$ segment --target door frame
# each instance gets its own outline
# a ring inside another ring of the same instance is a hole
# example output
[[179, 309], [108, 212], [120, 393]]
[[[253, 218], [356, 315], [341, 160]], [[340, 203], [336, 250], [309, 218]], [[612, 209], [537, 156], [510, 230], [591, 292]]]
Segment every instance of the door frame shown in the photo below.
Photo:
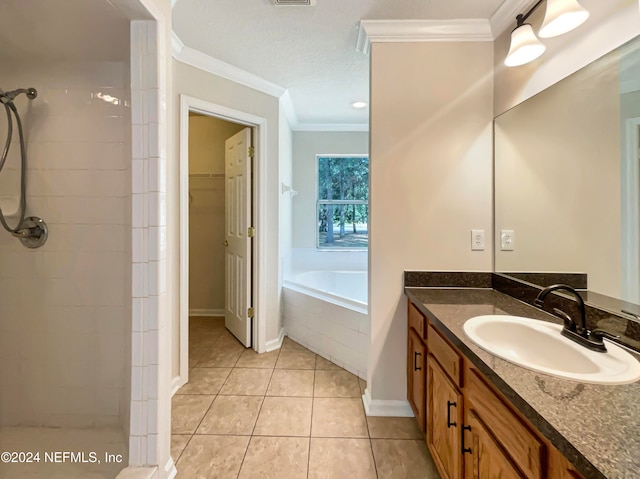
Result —
[[253, 242], [252, 261], [253, 265], [252, 298], [256, 313], [252, 324], [252, 348], [258, 352], [264, 352], [266, 348], [266, 323], [262, 314], [266, 309], [266, 272], [266, 268], [260, 266], [266, 263], [266, 241], [261, 233], [266, 226], [266, 182], [267, 120], [263, 117], [230, 108], [204, 100], [180, 94], [180, 140], [179, 173], [180, 180], [179, 193], [180, 223], [180, 270], [179, 345], [180, 349], [179, 360], [179, 375], [172, 380], [172, 395], [188, 381], [189, 365], [189, 210], [189, 111], [247, 126], [254, 128], [254, 142], [255, 154], [253, 164], [253, 215], [256, 232]]

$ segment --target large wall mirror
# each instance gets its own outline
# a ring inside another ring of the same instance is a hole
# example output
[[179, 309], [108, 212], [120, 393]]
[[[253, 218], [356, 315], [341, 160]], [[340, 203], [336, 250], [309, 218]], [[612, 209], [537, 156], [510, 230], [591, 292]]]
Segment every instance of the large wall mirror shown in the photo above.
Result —
[[504, 273], [529, 272], [570, 272], [587, 274], [589, 300], [594, 304], [601, 295], [640, 305], [640, 36], [597, 60], [579, 71], [499, 116], [495, 120], [495, 271]]

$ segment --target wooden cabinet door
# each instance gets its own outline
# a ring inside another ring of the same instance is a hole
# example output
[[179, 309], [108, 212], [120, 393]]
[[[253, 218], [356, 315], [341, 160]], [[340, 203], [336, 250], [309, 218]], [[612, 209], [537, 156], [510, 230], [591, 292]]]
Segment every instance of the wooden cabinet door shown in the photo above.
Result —
[[419, 427], [422, 433], [425, 434], [426, 406], [426, 347], [416, 332], [410, 328], [408, 338], [408, 355], [407, 359], [408, 387], [408, 399], [415, 415]]
[[547, 477], [553, 479], [583, 479], [583, 476], [579, 474], [564, 456], [554, 447], [550, 447], [548, 457], [548, 472]]
[[464, 447], [471, 449], [464, 455], [465, 471], [465, 479], [526, 479], [498, 444], [485, 426], [472, 409], [468, 409], [466, 416], [467, 421], [466, 426], [471, 428], [464, 431]]
[[[462, 475], [462, 457], [460, 439], [460, 434], [462, 422], [463, 398], [459, 391], [446, 376], [434, 358], [431, 354], [427, 360], [428, 393], [427, 410], [428, 417], [427, 442], [430, 451], [443, 479], [460, 479]], [[489, 479], [487, 475], [484, 479]]]

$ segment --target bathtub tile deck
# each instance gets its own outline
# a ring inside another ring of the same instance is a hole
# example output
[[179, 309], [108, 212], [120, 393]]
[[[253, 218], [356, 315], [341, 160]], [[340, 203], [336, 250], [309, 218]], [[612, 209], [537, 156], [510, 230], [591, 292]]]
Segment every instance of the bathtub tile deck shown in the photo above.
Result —
[[365, 418], [361, 397], [367, 383], [286, 337], [280, 350], [260, 355], [243, 348], [224, 327], [224, 318], [191, 318], [190, 331], [190, 382], [178, 391], [174, 399], [172, 454], [178, 470], [178, 478], [269, 477], [306, 479], [343, 477], [346, 470], [349, 477], [373, 479], [398, 478], [440, 479], [430, 455], [412, 419], [394, 418]]

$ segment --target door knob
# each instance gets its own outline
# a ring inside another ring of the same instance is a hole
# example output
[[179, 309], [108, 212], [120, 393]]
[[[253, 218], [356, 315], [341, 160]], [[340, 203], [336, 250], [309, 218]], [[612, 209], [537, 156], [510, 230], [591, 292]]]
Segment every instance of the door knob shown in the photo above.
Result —
[[224, 246], [227, 247], [229, 246], [228, 240], [225, 240], [224, 242]]

